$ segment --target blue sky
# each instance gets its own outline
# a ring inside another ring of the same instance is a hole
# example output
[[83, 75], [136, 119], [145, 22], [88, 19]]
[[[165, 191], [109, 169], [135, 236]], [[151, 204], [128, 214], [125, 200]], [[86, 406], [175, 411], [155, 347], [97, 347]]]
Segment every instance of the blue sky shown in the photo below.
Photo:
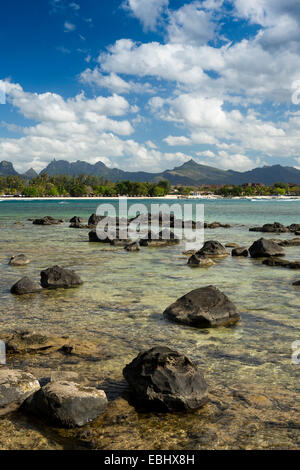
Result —
[[277, 164], [300, 167], [300, 2], [296, 0], [135, 0], [10, 0], [1, 6], [0, 29], [1, 44], [0, 93], [5, 93], [6, 103], [0, 105], [0, 160], [11, 160], [20, 172], [32, 167], [41, 171], [53, 158], [71, 161], [84, 160], [92, 163], [101, 160], [109, 166], [132, 170], [159, 171], [179, 165], [192, 158], [201, 163], [222, 168], [244, 171], [257, 166]]

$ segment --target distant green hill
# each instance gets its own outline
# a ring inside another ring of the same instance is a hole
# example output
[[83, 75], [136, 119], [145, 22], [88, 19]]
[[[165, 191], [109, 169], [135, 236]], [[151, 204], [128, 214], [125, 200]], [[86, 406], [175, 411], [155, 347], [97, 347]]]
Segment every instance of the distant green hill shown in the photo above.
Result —
[[[300, 185], [300, 170], [293, 167], [285, 167], [280, 165], [266, 166], [245, 172], [238, 172], [231, 170], [223, 170], [209, 166], [200, 164], [191, 159], [191, 160], [173, 169], [158, 173], [138, 172], [128, 172], [120, 169], [107, 167], [104, 163], [100, 161], [93, 165], [83, 161], [70, 162], [62, 160], [58, 161], [54, 160], [40, 173], [42, 174], [46, 173], [50, 176], [59, 175], [79, 176], [80, 174], [100, 176], [113, 182], [128, 180], [138, 182], [157, 182], [162, 179], [166, 179], [173, 185], [184, 185], [197, 186], [203, 184], [232, 184], [237, 185], [251, 182], [269, 185], [280, 182], [285, 183], [291, 183]], [[5, 176], [18, 174], [11, 163], [5, 161], [0, 163], [0, 175]], [[24, 176], [28, 178], [34, 177], [35, 173], [31, 168]]]

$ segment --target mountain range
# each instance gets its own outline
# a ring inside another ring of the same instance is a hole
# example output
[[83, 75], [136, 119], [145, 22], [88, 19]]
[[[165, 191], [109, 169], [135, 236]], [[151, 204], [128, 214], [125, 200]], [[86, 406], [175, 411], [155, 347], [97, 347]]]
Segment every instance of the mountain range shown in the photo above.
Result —
[[[215, 185], [230, 184], [238, 185], [251, 182], [271, 185], [279, 182], [286, 183], [291, 183], [300, 185], [300, 170], [293, 167], [288, 167], [279, 165], [267, 166], [244, 172], [239, 172], [231, 170], [223, 170], [209, 166], [200, 164], [191, 159], [180, 166], [159, 173], [139, 172], [130, 172], [115, 168], [110, 168], [100, 161], [93, 165], [83, 161], [70, 162], [62, 160], [58, 161], [54, 160], [43, 170], [39, 173], [42, 175], [46, 173], [50, 176], [59, 175], [79, 176], [83, 174], [100, 176], [113, 182], [128, 180], [139, 182], [158, 182], [159, 180], [166, 179], [173, 185], [181, 185], [198, 186], [202, 184], [217, 184]], [[0, 163], [0, 176], [18, 175], [11, 162], [4, 161]], [[29, 179], [34, 178], [37, 174], [32, 168], [21, 176]]]

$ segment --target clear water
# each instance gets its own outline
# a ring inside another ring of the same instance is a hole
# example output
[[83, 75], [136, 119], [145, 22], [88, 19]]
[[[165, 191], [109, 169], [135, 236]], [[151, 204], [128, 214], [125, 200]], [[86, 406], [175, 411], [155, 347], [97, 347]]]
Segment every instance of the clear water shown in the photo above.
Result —
[[[100, 341], [106, 357], [102, 362], [75, 366], [85, 368], [84, 373], [94, 377], [100, 382], [108, 379], [121, 380], [123, 367], [141, 350], [160, 344], [167, 345], [184, 353], [202, 367], [208, 382], [216, 387], [237, 384], [246, 388], [252, 386], [281, 389], [290, 394], [300, 393], [300, 366], [293, 365], [291, 359], [293, 341], [300, 340], [300, 289], [291, 285], [300, 278], [299, 271], [263, 266], [259, 260], [227, 257], [208, 269], [192, 269], [187, 266], [187, 259], [183, 254], [183, 246], [156, 249], [144, 248], [138, 253], [128, 253], [123, 249], [88, 242], [88, 230], [70, 229], [67, 221], [74, 215], [86, 218], [97, 209], [98, 201], [68, 201], [64, 204], [52, 201], [12, 201], [0, 203], [0, 313], [1, 317], [0, 332], [24, 329], [35, 329], [57, 334], [67, 334]], [[277, 221], [286, 225], [300, 222], [300, 201], [283, 201], [211, 200], [202, 201], [205, 205], [205, 220], [211, 222], [215, 220], [233, 225], [230, 229], [207, 230], [204, 237], [223, 243], [234, 242], [248, 247], [262, 235], [248, 231], [250, 226]], [[239, 308], [242, 319], [236, 327], [207, 330], [198, 330], [170, 323], [163, 319], [162, 313], [166, 307], [179, 297], [193, 289], [212, 284], [223, 290]], [[12, 284], [25, 275], [38, 280], [40, 271], [55, 264], [74, 269], [84, 279], [84, 286], [74, 290], [49, 292], [17, 298], [8, 292]], [[48, 215], [67, 220], [64, 224], [57, 226], [34, 226], [26, 219]], [[9, 257], [18, 253], [25, 253], [32, 261], [30, 265], [20, 268], [8, 266]], [[299, 260], [299, 247], [286, 248], [286, 259]], [[291, 234], [272, 235], [265, 237], [286, 239], [295, 236]], [[148, 207], [155, 201], [145, 200]], [[275, 439], [280, 445], [280, 435]], [[182, 204], [188, 201], [173, 201]]]

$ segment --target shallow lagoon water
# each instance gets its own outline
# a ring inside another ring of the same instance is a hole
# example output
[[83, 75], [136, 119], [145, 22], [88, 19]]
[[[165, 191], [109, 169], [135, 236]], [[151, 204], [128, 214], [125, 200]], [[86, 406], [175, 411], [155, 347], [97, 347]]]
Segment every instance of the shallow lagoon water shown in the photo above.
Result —
[[[298, 400], [300, 389], [300, 365], [293, 365], [291, 359], [293, 341], [300, 340], [300, 290], [291, 284], [300, 277], [298, 271], [262, 266], [261, 261], [228, 256], [209, 269], [192, 269], [188, 267], [183, 245], [158, 249], [144, 248], [138, 253], [128, 253], [123, 249], [88, 242], [88, 230], [69, 229], [69, 222], [56, 226], [33, 226], [28, 218], [49, 215], [68, 220], [75, 215], [86, 218], [96, 210], [98, 202], [79, 200], [61, 204], [57, 201], [16, 201], [0, 203], [0, 227], [1, 233], [0, 256], [0, 309], [1, 317], [0, 332], [29, 329], [62, 335], [66, 334], [100, 342], [104, 355], [101, 362], [79, 362], [61, 363], [56, 359], [31, 359], [22, 363], [22, 367], [76, 369], [85, 377], [98, 383], [121, 380], [123, 367], [140, 351], [161, 343], [185, 353], [201, 367], [210, 386], [216, 390], [220, 387], [265, 390], [269, 397], [277, 392], [285, 394], [299, 411], [300, 406]], [[205, 220], [231, 223], [232, 229], [205, 230], [205, 238], [248, 246], [263, 235], [249, 231], [250, 226], [277, 221], [284, 224], [299, 223], [300, 201], [276, 201], [215, 200], [211, 201], [196, 201], [205, 203]], [[170, 323], [163, 319], [162, 313], [169, 304], [192, 289], [212, 284], [227, 294], [240, 310], [242, 321], [233, 328], [198, 330]], [[10, 286], [25, 274], [38, 280], [40, 271], [55, 264], [72, 268], [81, 275], [85, 285], [78, 289], [65, 291], [44, 291], [40, 294], [16, 298], [9, 293]], [[182, 440], [179, 429], [184, 433], [192, 423], [192, 418], [181, 420], [170, 416], [165, 419], [165, 448], [197, 448], [192, 439]], [[292, 447], [299, 445], [300, 416], [293, 411], [290, 418], [299, 425], [287, 442], [281, 431], [265, 433], [261, 446]], [[7, 265], [11, 255], [24, 252], [33, 261], [27, 266], [18, 269]], [[155, 419], [144, 418], [138, 422], [147, 434], [155, 425]], [[299, 247], [286, 248], [286, 259], [299, 260]], [[291, 239], [294, 234], [270, 235], [265, 238]], [[117, 439], [110, 433], [111, 448], [117, 448]], [[220, 444], [220, 448], [226, 448], [226, 444]], [[10, 426], [16, 418], [12, 416]], [[164, 428], [160, 417], [159, 424]]]

